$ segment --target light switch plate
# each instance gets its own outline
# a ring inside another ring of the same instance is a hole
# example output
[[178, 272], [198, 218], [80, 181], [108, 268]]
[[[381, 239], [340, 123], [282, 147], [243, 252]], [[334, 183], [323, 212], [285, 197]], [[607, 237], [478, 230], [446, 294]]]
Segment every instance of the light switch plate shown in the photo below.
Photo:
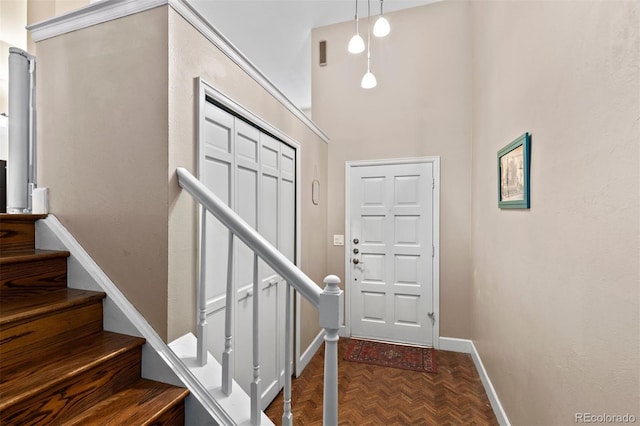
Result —
[[344, 246], [344, 235], [333, 235], [333, 245], [336, 246]]

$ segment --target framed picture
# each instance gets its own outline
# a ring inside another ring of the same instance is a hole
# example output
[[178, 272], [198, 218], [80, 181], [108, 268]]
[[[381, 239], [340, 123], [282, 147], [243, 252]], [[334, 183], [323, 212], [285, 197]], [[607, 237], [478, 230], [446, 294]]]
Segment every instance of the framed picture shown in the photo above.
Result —
[[530, 133], [525, 133], [497, 152], [498, 180], [498, 208], [530, 208], [530, 154], [531, 150], [530, 143]]

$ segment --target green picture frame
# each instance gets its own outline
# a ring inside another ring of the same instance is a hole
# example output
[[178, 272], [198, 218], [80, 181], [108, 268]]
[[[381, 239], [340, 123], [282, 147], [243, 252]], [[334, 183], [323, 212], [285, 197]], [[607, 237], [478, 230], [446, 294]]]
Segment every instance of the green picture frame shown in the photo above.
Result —
[[497, 156], [498, 186], [498, 207], [502, 209], [526, 209], [530, 208], [530, 173], [531, 151], [531, 137], [529, 133], [525, 133], [498, 151]]

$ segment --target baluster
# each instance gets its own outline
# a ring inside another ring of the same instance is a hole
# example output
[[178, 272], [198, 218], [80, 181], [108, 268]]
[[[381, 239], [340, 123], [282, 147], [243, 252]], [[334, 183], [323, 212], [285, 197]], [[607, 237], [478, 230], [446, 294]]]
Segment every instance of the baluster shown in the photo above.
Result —
[[206, 365], [207, 361], [207, 320], [206, 277], [206, 233], [207, 211], [203, 205], [201, 208], [201, 225], [200, 248], [199, 280], [198, 293], [197, 336], [197, 363], [201, 366]]
[[253, 287], [253, 380], [250, 387], [251, 397], [251, 425], [259, 425], [261, 418], [261, 395], [259, 346], [260, 342], [259, 332], [260, 314], [260, 307], [259, 303], [261, 298], [260, 285], [258, 274], [258, 256], [254, 252]]
[[285, 369], [284, 377], [285, 381], [284, 386], [284, 395], [283, 393], [284, 404], [282, 420], [282, 426], [291, 426], [293, 423], [293, 417], [291, 409], [291, 385], [292, 375], [291, 366], [292, 362], [291, 327], [292, 318], [291, 305], [291, 285], [286, 281], [285, 324]]
[[329, 275], [324, 280], [326, 286], [323, 292], [320, 296], [320, 305], [319, 309], [320, 319], [320, 326], [325, 329], [325, 338], [324, 392], [323, 413], [323, 425], [332, 426], [338, 424], [338, 344], [339, 337], [338, 332], [343, 320], [343, 293], [338, 286], [340, 279], [334, 275]]
[[232, 337], [233, 315], [233, 310], [234, 306], [233, 297], [234, 290], [233, 285], [234, 235], [229, 229], [228, 250], [227, 281], [225, 305], [225, 341], [222, 359], [222, 392], [229, 397], [232, 391], [233, 376]]

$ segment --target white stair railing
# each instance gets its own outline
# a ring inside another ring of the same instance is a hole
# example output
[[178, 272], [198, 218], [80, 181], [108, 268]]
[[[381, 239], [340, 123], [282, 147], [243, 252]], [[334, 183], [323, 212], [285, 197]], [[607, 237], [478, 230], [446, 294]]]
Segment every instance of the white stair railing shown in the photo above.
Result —
[[202, 206], [202, 236], [200, 242], [200, 279], [198, 291], [197, 321], [198, 343], [198, 360], [201, 366], [206, 364], [206, 299], [205, 270], [206, 261], [205, 240], [206, 212], [212, 213], [229, 231], [225, 324], [225, 339], [222, 357], [222, 391], [226, 396], [232, 393], [232, 353], [233, 349], [232, 328], [232, 307], [233, 283], [232, 270], [234, 237], [238, 238], [254, 252], [253, 277], [253, 374], [250, 388], [251, 404], [251, 423], [255, 425], [259, 424], [261, 415], [261, 403], [259, 341], [260, 335], [259, 328], [260, 308], [259, 301], [258, 258], [260, 258], [286, 281], [285, 355], [284, 409], [282, 419], [282, 425], [291, 425], [293, 421], [291, 402], [292, 353], [290, 290], [292, 286], [319, 311], [320, 326], [325, 330], [325, 352], [323, 418], [323, 425], [338, 425], [338, 332], [343, 320], [343, 294], [338, 285], [340, 281], [336, 275], [329, 275], [324, 280], [326, 286], [323, 290], [206, 187], [187, 170], [181, 166], [177, 171], [179, 185], [195, 198]]

